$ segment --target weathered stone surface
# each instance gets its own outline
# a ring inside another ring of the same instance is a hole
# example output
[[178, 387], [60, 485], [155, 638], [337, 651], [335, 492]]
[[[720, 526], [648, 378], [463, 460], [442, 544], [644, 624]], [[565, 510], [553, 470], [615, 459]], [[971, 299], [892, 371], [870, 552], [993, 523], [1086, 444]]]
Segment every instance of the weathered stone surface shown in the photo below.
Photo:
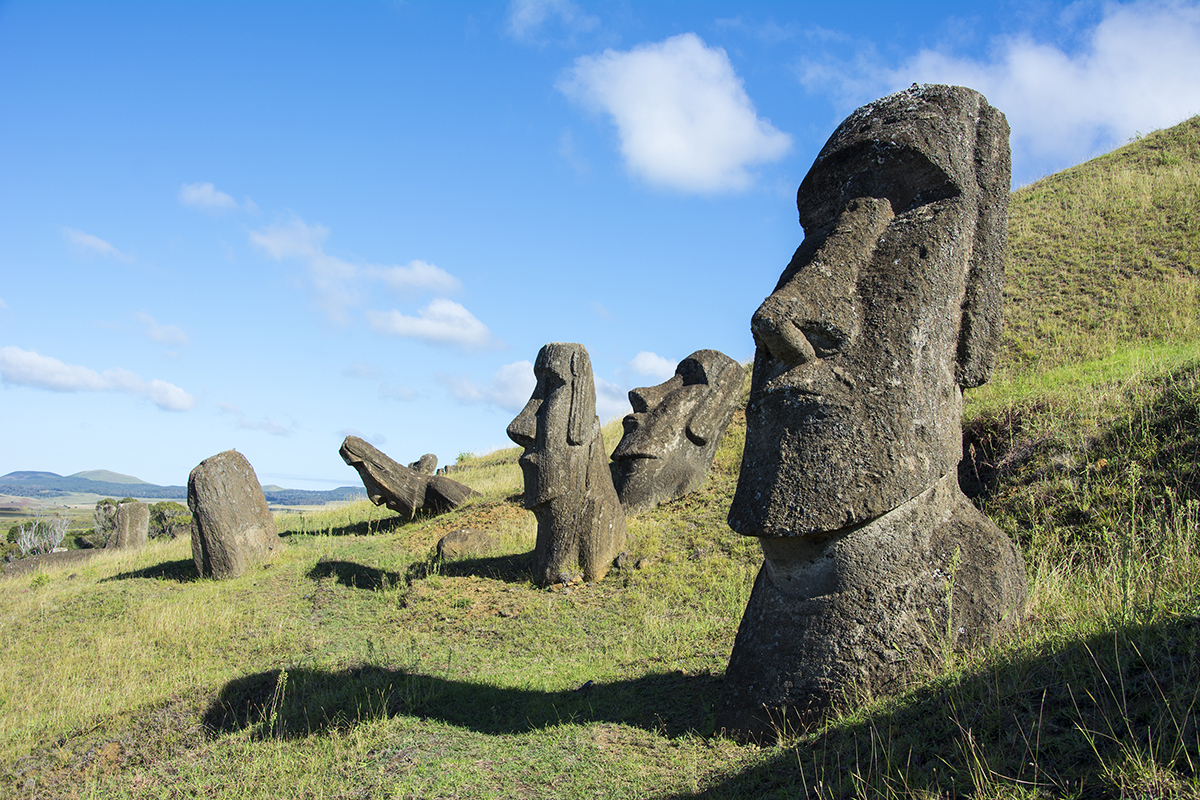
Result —
[[947, 650], [988, 644], [1015, 627], [1027, 594], [1022, 559], [1006, 535], [976, 509], [958, 488], [953, 472], [925, 492], [867, 524], [834, 531], [822, 536], [762, 539], [765, 559], [740, 625], [717, 709], [717, 725], [741, 739], [770, 740], [782, 729], [799, 730], [820, 721], [838, 704], [848, 708], [860, 697], [898, 693], [913, 672], [940, 659]]
[[193, 517], [192, 551], [197, 570], [201, 576], [221, 579], [237, 577], [254, 565], [267, 560], [280, 545], [274, 522], [260, 484], [252, 467], [246, 458], [235, 450], [229, 450], [206, 459], [190, 472], [188, 484], [188, 505]]
[[437, 471], [437, 465], [438, 461], [436, 455], [432, 454], [425, 454], [416, 461], [409, 464], [408, 467], [424, 475], [434, 475]]
[[[819, 720], [839, 696], [886, 693], [940, 652], [939, 630], [961, 647], [1002, 635], [1018, 616], [1025, 600], [1024, 564], [1010, 540], [972, 507], [956, 484], [956, 466], [961, 454], [961, 390], [987, 381], [998, 345], [1010, 174], [1007, 121], [979, 93], [960, 87], [917, 86], [859, 108], [833, 133], [798, 190], [797, 203], [806, 236], [774, 290], [751, 318], [757, 348], [747, 415], [747, 441], [729, 523], [739, 533], [761, 537], [765, 559], [731, 657], [716, 723], [736, 736], [767, 738], [785, 706], [792, 723]], [[955, 600], [950, 628], [942, 628], [949, 583]], [[948, 577], [954, 552], [959, 553], [953, 580]]]
[[743, 368], [734, 360], [715, 350], [699, 350], [680, 362], [672, 378], [657, 386], [636, 388], [628, 393], [633, 412], [623, 419], [624, 436], [612, 455], [615, 488], [626, 513], [639, 513], [698, 489], [702, 485], [721, 439], [735, 411], [742, 384]]
[[104, 547], [119, 549], [135, 549], [144, 546], [148, 540], [148, 536], [150, 512], [147, 504], [139, 502], [127, 502], [116, 505], [113, 514], [113, 529]]
[[468, 487], [443, 476], [429, 476], [398, 463], [359, 437], [347, 436], [339, 451], [344, 461], [359, 473], [370, 500], [376, 505], [385, 505], [390, 509], [411, 518], [418, 512], [441, 513], [456, 507], [477, 493]]
[[442, 559], [453, 559], [486, 554], [495, 550], [497, 546], [495, 538], [483, 531], [468, 528], [453, 531], [440, 539], [436, 548], [438, 557]]
[[534, 580], [541, 585], [573, 581], [580, 575], [589, 582], [602, 579], [625, 543], [626, 519], [614, 489], [595, 407], [594, 377], [586, 349], [581, 344], [549, 343], [540, 350], [534, 368], [537, 383], [529, 402], [507, 428], [508, 437], [525, 449], [519, 461], [524, 475], [524, 505], [537, 516], [538, 530], [534, 554]]

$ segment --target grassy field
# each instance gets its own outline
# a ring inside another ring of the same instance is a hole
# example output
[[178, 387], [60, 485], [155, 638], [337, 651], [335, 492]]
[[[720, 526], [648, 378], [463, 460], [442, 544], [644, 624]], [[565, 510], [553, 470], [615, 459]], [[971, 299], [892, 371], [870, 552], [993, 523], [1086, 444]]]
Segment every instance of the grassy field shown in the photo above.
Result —
[[[995, 382], [968, 396], [961, 483], [1022, 547], [1030, 577], [1030, 605], [1017, 636], [985, 652], [957, 653], [895, 698], [856, 697], [823, 729], [792, 733], [771, 747], [743, 746], [714, 735], [711, 709], [761, 555], [756, 542], [731, 533], [724, 521], [740, 464], [745, 417], [734, 418], [704, 491], [632, 519], [626, 564], [600, 583], [539, 590], [529, 581], [526, 558], [536, 536], [533, 516], [520, 508], [516, 449], [473, 459], [455, 476], [482, 494], [446, 516], [407, 521], [366, 504], [278, 515], [284, 546], [272, 563], [234, 581], [199, 581], [185, 540], [155, 541], [137, 553], [103, 553], [80, 565], [0, 579], [0, 795], [16, 797], [292, 797], [337, 798], [478, 797], [1200, 797], [1200, 341], [1196, 292], [1200, 259], [1200, 119], [1023, 189], [1014, 195], [1005, 349]], [[442, 563], [432, 556], [438, 538], [462, 526], [485, 529], [499, 541], [495, 553]], [[605, 442], [615, 447], [620, 426], [609, 425]]]

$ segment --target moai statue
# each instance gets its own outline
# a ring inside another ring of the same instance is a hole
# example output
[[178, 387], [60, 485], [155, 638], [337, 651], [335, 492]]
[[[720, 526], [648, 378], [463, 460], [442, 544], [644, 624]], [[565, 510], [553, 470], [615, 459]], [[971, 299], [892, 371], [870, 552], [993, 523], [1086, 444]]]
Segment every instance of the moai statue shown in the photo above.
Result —
[[235, 450], [229, 450], [205, 459], [190, 472], [188, 484], [188, 505], [194, 520], [191, 540], [193, 557], [198, 573], [203, 577], [222, 579], [237, 577], [252, 566], [268, 559], [281, 546], [275, 524], [260, 484], [252, 467], [246, 458]]
[[639, 513], [698, 489], [702, 485], [723, 434], [733, 416], [742, 386], [743, 369], [736, 361], [715, 350], [699, 350], [680, 362], [672, 378], [654, 387], [635, 388], [628, 393], [633, 412], [623, 419], [624, 435], [613, 454], [613, 477], [618, 496], [626, 513]]
[[760, 537], [765, 559], [739, 628], [717, 710], [717, 726], [740, 738], [766, 739], [782, 728], [805, 727], [825, 717], [840, 702], [898, 691], [911, 672], [936, 661], [946, 648], [985, 644], [1015, 627], [1027, 596], [1023, 561], [1010, 539], [968, 501], [957, 485], [956, 467], [961, 455], [961, 390], [985, 383], [994, 364], [1000, 333], [1010, 167], [1007, 120], [977, 92], [957, 86], [915, 86], [858, 109], [836, 129], [798, 189], [797, 203], [805, 237], [773, 292], [752, 316], [751, 327], [757, 346], [747, 416], [747, 442], [728, 524], [738, 533]]
[[597, 416], [593, 372], [586, 349], [581, 344], [549, 343], [539, 351], [534, 368], [537, 383], [529, 402], [507, 428], [507, 435], [525, 450], [519, 460], [524, 476], [524, 505], [537, 517], [538, 527], [534, 556], [534, 580], [542, 586], [573, 581], [581, 574], [588, 583], [602, 579], [627, 538], [625, 517], [612, 482], [607, 456]]
[[106, 548], [125, 549], [135, 549], [145, 546], [148, 540], [148, 536], [150, 512], [147, 504], [139, 502], [124, 502], [116, 505], [113, 514], [113, 529], [106, 543]]
[[[354, 436], [347, 436], [338, 451], [345, 462], [359, 473], [370, 501], [376, 505], [383, 505], [411, 519], [418, 513], [439, 514], [456, 508], [479, 493], [465, 485], [440, 475], [434, 476], [432, 467], [428, 473], [398, 463], [366, 441]], [[436, 456], [422, 457], [421, 462], [431, 457], [436, 467]]]

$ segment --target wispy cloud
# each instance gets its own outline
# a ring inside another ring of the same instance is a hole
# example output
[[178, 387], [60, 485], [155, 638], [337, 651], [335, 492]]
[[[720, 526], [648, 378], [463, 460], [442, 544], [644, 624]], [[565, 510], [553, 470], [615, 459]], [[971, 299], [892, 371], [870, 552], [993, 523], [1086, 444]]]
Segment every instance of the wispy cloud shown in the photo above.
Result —
[[245, 430], [259, 431], [276, 436], [290, 436], [298, 429], [298, 425], [294, 422], [289, 426], [282, 425], [269, 416], [265, 416], [258, 420], [251, 419], [237, 406], [231, 403], [223, 402], [217, 405], [221, 413], [233, 417], [238, 428]]
[[490, 404], [514, 413], [519, 412], [528, 401], [536, 385], [532, 362], [523, 360], [505, 365], [495, 372], [487, 385], [479, 384], [463, 376], [438, 375], [437, 380], [447, 387], [458, 401], [471, 404]]
[[585, 13], [579, 6], [569, 0], [513, 0], [509, 5], [507, 20], [509, 34], [516, 40], [528, 43], [542, 42], [544, 36], [557, 35], [560, 39], [570, 42], [575, 35], [595, 30], [600, 24], [599, 18]]
[[86, 367], [67, 364], [57, 359], [12, 346], [0, 348], [0, 376], [8, 384], [61, 392], [115, 391], [145, 398], [164, 410], [173, 411], [187, 411], [195, 407], [195, 398], [179, 387], [158, 379], [146, 381], [131, 371], [120, 368], [112, 368], [101, 373]]
[[248, 197], [241, 204], [228, 194], [219, 190], [210, 182], [182, 184], [177, 196], [180, 203], [187, 207], [210, 213], [220, 213], [228, 211], [241, 210], [253, 214], [258, 212], [258, 206]]
[[[358, 265], [326, 253], [325, 242], [331, 231], [320, 224], [310, 225], [297, 216], [287, 221], [273, 224], [249, 234], [250, 241], [272, 260], [299, 260], [305, 262], [314, 303], [333, 321], [344, 324], [350, 321], [350, 309], [362, 302], [367, 281], [381, 282], [399, 297], [409, 297], [420, 292], [446, 294], [461, 290], [461, 281], [441, 268], [421, 260], [414, 260], [405, 265]], [[485, 327], [459, 304], [441, 298], [434, 301], [416, 317], [407, 317], [396, 310], [388, 312], [366, 310], [366, 317], [371, 328], [377, 332], [476, 347], [490, 337]]]
[[128, 263], [133, 261], [132, 257], [124, 253], [108, 242], [100, 238], [76, 229], [63, 226], [61, 230], [64, 237], [67, 241], [78, 252], [89, 255], [98, 255], [111, 258]]
[[403, 295], [418, 290], [422, 290], [445, 294], [456, 292], [463, 287], [458, 279], [436, 266], [421, 260], [415, 260], [404, 266], [369, 266], [364, 271], [367, 277], [381, 281], [398, 294]]
[[6, 302], [1, 298], [0, 299], [0, 310], [4, 310], [9, 308]]
[[1058, 34], [1083, 41], [1074, 53], [1026, 34], [995, 39], [988, 59], [973, 59], [953, 55], [950, 46], [922, 50], [898, 66], [886, 65], [870, 43], [859, 43], [850, 59], [826, 56], [802, 60], [798, 73], [801, 81], [812, 92], [832, 95], [843, 113], [862, 103], [915, 82], [953, 83], [978, 89], [1008, 117], [1011, 126], [1015, 177], [1018, 183], [1081, 160], [1125, 141], [1138, 130], [1146, 131], [1176, 123], [1200, 111], [1200, 14], [1200, 4], [1144, 0], [1130, 4], [1103, 4], [1099, 21], [1090, 27], [1080, 27], [1077, 14], [1062, 14]]
[[660, 382], [666, 380], [674, 375], [677, 363], [649, 351], [641, 351], [634, 358], [630, 360], [629, 365], [633, 372], [639, 375], [654, 378]]
[[378, 382], [380, 398], [408, 402], [416, 399], [418, 394], [408, 386], [389, 383], [385, 378], [383, 371], [371, 365], [358, 361], [354, 361], [340, 373], [345, 377]]
[[417, 339], [437, 344], [450, 344], [472, 349], [498, 345], [487, 327], [464, 307], [456, 302], [438, 297], [420, 310], [416, 316], [405, 315], [394, 309], [386, 312], [367, 310], [366, 315], [369, 326], [376, 332], [382, 334]]
[[622, 417], [631, 412], [632, 408], [628, 399], [628, 389], [620, 384], [595, 376], [597, 415], [602, 423], [617, 417]]
[[708, 47], [695, 33], [684, 33], [661, 42], [640, 45], [629, 51], [606, 50], [601, 54], [580, 57], [556, 86], [561, 92], [589, 108], [609, 114], [617, 128], [623, 157], [630, 171], [651, 183], [690, 192], [709, 193], [746, 189], [754, 182], [750, 167], [782, 158], [791, 147], [791, 137], [775, 128], [769, 121], [760, 119], [724, 49]]
[[182, 329], [175, 325], [164, 325], [157, 322], [148, 312], [138, 312], [135, 316], [137, 320], [143, 323], [144, 327], [143, 332], [146, 337], [156, 343], [175, 346], [186, 346], [189, 342], [187, 335]]

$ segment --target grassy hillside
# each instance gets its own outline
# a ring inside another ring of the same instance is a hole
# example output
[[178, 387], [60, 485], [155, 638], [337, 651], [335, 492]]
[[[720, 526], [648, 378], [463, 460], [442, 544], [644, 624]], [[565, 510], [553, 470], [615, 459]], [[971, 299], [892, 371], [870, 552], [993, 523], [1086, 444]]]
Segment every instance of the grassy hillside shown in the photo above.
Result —
[[[1031, 583], [1030, 609], [1017, 636], [988, 652], [958, 653], [895, 699], [853, 698], [827, 728], [789, 735], [773, 747], [741, 746], [713, 735], [711, 709], [760, 557], [756, 542], [733, 534], [724, 523], [740, 463], [745, 416], [735, 417], [704, 491], [632, 519], [625, 565], [597, 584], [539, 590], [529, 582], [524, 556], [534, 544], [535, 520], [518, 505], [521, 480], [514, 449], [471, 460], [456, 477], [482, 492], [481, 498], [445, 516], [406, 521], [368, 505], [278, 515], [285, 546], [270, 565], [231, 582], [196, 581], [187, 541], [153, 542], [139, 553], [103, 553], [84, 564], [0, 580], [0, 795], [18, 797], [846, 797], [1155, 797], [1200, 795], [1200, 544], [1196, 537], [1200, 508], [1200, 333], [1196, 326], [1198, 120], [1194, 120], [1015, 193], [1008, 299], [1009, 333], [996, 382], [969, 395], [962, 483], [1023, 547]], [[457, 527], [485, 528], [500, 544], [489, 556], [442, 563], [431, 557], [437, 539]]]

